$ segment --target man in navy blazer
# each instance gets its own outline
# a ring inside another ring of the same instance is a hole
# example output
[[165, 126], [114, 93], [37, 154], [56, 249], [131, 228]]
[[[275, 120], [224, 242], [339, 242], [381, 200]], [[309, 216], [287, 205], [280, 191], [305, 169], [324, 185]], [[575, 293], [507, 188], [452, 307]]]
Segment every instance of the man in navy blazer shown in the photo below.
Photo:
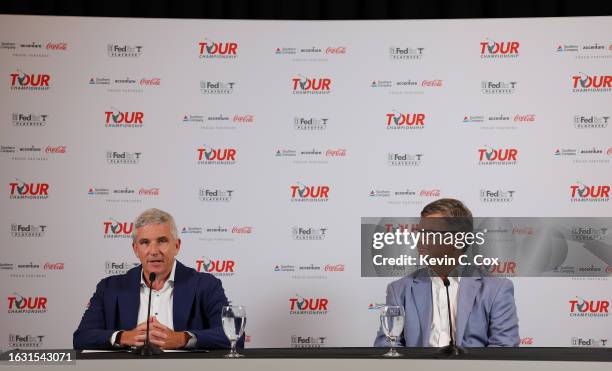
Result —
[[[144, 345], [147, 320], [150, 327], [150, 343], [164, 349], [195, 348], [229, 348], [230, 344], [222, 328], [221, 311], [228, 303], [220, 280], [208, 273], [200, 273], [174, 260], [180, 248], [175, 222], [171, 215], [158, 209], [149, 209], [141, 214], [134, 223], [133, 248], [142, 265], [130, 269], [126, 274], [107, 277], [99, 282], [79, 325], [73, 336], [74, 349], [94, 349], [116, 347], [135, 347]], [[151, 317], [147, 319], [148, 287], [152, 287]], [[152, 271], [158, 277], [151, 283], [148, 278]], [[242, 338], [239, 347], [243, 344]]]
[[[519, 345], [518, 320], [514, 298], [512, 282], [506, 278], [492, 277], [482, 270], [473, 266], [460, 267], [449, 265], [423, 268], [388, 285], [385, 305], [402, 306], [405, 312], [405, 317], [403, 333], [397, 340], [401, 346], [412, 347], [443, 347], [449, 345], [450, 333], [452, 328], [454, 344], [459, 347], [514, 347]], [[459, 230], [471, 231], [473, 226], [472, 215], [461, 201], [453, 199], [440, 199], [426, 206], [421, 213], [421, 225], [427, 225], [432, 230], [451, 230], [456, 234], [457, 228], [448, 228], [450, 224], [461, 225]], [[441, 245], [439, 246], [419, 246], [419, 253], [437, 257], [446, 256], [456, 257], [466, 251]], [[373, 346], [389, 346], [390, 343], [380, 328]], [[446, 296], [445, 278], [449, 286], [450, 296]], [[449, 325], [448, 303], [451, 307], [451, 321]]]

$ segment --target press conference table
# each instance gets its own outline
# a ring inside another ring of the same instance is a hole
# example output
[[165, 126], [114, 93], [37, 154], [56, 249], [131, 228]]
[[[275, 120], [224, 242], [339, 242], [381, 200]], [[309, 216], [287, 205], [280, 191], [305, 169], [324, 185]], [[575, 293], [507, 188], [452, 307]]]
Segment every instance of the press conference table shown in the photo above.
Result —
[[240, 352], [247, 357], [240, 359], [223, 359], [226, 350], [213, 350], [209, 352], [173, 352], [143, 359], [128, 353], [77, 353], [76, 370], [169, 370], [192, 369], [224, 370], [265, 369], [269, 370], [284, 369], [292, 371], [303, 370], [333, 370], [342, 371], [365, 370], [371, 371], [384, 367], [392, 370], [397, 368], [418, 370], [422, 368], [455, 371], [466, 370], [475, 371], [480, 370], [495, 371], [523, 369], [536, 370], [608, 370], [612, 370], [612, 348], [470, 348], [467, 354], [451, 359], [440, 358], [435, 349], [425, 348], [399, 348], [404, 357], [396, 359], [387, 359], [380, 356], [388, 349], [380, 348], [352, 348], [246, 349]]

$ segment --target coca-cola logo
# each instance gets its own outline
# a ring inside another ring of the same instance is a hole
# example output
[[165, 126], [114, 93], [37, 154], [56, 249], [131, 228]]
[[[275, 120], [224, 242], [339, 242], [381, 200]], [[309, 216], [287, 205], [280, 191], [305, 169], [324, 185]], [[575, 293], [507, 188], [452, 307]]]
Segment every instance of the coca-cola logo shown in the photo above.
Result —
[[425, 87], [441, 87], [443, 81], [439, 79], [435, 79], [433, 80], [423, 80], [421, 85]]
[[234, 226], [231, 231], [231, 233], [238, 234], [251, 234], [252, 232], [252, 227], [250, 226], [246, 226], [240, 227]]
[[143, 78], [140, 81], [140, 85], [145, 86], [160, 86], [161, 79], [159, 78], [153, 78], [149, 79]]
[[325, 156], [328, 157], [345, 157], [346, 155], [346, 149], [339, 149], [331, 150], [333, 149], [328, 149], [326, 152]]
[[325, 53], [328, 54], [346, 54], [346, 47], [328, 47]]
[[53, 263], [46, 262], [44, 265], [44, 270], [63, 270], [64, 268], [64, 264], [63, 262]]
[[324, 268], [324, 271], [329, 272], [343, 272], [345, 269], [345, 264], [326, 264]]
[[48, 44], [47, 42], [46, 49], [49, 50], [63, 50], [63, 51], [67, 50], [67, 43], [65, 42], [53, 43], [49, 42]]
[[536, 117], [535, 114], [523, 114], [525, 115], [520, 114], [516, 114], [514, 117], [514, 122], [534, 122]]
[[422, 190], [421, 189], [420, 196], [425, 197], [439, 197], [441, 193], [441, 192], [439, 189], [425, 190], [426, 189]]
[[66, 153], [66, 146], [48, 146], [45, 148], [45, 152], [48, 153]]
[[520, 343], [522, 345], [533, 345], [534, 343], [534, 339], [531, 337], [524, 337], [526, 338], [521, 338]]
[[158, 196], [159, 194], [159, 188], [140, 188], [138, 193], [139, 195], [152, 196]]
[[234, 115], [233, 118], [233, 122], [244, 123], [253, 123], [254, 121], [254, 115], [248, 114], [244, 115]]

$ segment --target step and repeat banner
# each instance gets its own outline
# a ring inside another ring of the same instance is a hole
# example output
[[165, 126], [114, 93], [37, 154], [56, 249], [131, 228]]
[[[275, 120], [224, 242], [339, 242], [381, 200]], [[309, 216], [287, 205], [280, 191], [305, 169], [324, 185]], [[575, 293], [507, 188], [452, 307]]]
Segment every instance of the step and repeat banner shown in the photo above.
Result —
[[[132, 222], [140, 212], [153, 206], [172, 213], [176, 220], [183, 246], [177, 258], [187, 266], [219, 276], [232, 303], [247, 306], [247, 347], [371, 346], [378, 328], [379, 312], [390, 277], [361, 277], [360, 225], [362, 217], [414, 217], [430, 201], [446, 196], [463, 200], [476, 217], [612, 217], [609, 195], [612, 182], [612, 104], [612, 17], [529, 19], [391, 21], [241, 21], [46, 17], [1, 15], [0, 22], [0, 271], [1, 279], [0, 344], [1, 348], [72, 347], [72, 337], [99, 279], [124, 272], [138, 264], [131, 247]], [[602, 272], [593, 278], [513, 278], [523, 346], [607, 346], [612, 333], [610, 263], [594, 257], [591, 266], [572, 268]], [[607, 239], [607, 231], [583, 229], [585, 238]]]

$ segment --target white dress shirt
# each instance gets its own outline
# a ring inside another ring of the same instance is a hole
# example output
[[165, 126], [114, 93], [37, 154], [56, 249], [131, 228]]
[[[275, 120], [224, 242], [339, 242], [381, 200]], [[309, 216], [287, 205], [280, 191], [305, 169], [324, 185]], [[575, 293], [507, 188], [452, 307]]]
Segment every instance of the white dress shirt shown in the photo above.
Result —
[[[174, 280], [176, 265], [176, 261], [174, 261], [173, 267], [169, 276], [160, 290], [152, 290], [151, 297], [151, 316], [155, 316], [158, 322], [174, 331], [173, 322], [173, 302]], [[140, 294], [140, 302], [139, 306], [137, 324], [143, 323], [147, 320], [148, 302], [148, 298], [150, 289], [147, 285], [142, 272], [141, 271]], [[186, 345], [186, 349], [195, 347], [197, 340], [194, 334], [188, 332], [191, 337]], [[111, 337], [111, 344], [114, 345], [116, 337], [119, 331], [115, 331]]]
[[[450, 341], [450, 333], [448, 313], [448, 308], [446, 290], [442, 278], [432, 273], [432, 321], [430, 330], [429, 347], [441, 347], [449, 345]], [[453, 332], [453, 338], [457, 344], [456, 335], [456, 321], [457, 309], [458, 293], [460, 277], [448, 277], [450, 282], [449, 289], [449, 293], [451, 312], [451, 316]]]

